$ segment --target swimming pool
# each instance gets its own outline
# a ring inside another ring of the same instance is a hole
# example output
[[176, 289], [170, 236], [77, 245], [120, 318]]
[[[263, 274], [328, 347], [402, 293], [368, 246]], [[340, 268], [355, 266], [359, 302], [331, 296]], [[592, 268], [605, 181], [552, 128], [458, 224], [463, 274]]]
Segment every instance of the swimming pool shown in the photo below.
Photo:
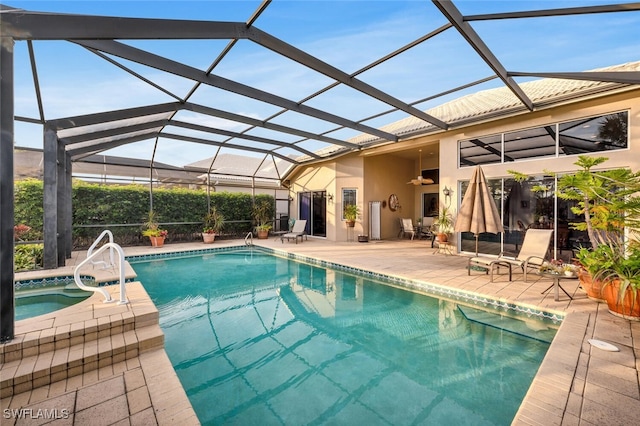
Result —
[[202, 255], [146, 261], [129, 260], [159, 310], [161, 326], [165, 332], [167, 353], [202, 424], [311, 424], [315, 423], [370, 424], [510, 424], [547, 350], [558, 325], [524, 316], [522, 321], [447, 299], [438, 299], [386, 285], [369, 276], [345, 270], [334, 270], [278, 257], [262, 251], [219, 251]]

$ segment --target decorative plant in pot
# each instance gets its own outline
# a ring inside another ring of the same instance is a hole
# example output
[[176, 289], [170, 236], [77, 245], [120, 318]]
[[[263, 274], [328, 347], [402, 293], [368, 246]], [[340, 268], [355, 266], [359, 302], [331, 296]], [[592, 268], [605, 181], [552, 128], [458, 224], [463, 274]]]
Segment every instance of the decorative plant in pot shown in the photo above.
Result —
[[209, 243], [213, 243], [217, 234], [219, 234], [224, 225], [224, 216], [219, 212], [214, 205], [205, 216], [204, 219], [204, 226], [202, 236], [205, 244]]
[[344, 216], [346, 223], [348, 227], [353, 227], [355, 226], [355, 222], [357, 218], [360, 214], [359, 207], [355, 204], [349, 204], [345, 206], [344, 211]]
[[261, 200], [254, 205], [253, 210], [253, 215], [256, 222], [256, 232], [259, 239], [267, 239], [269, 232], [272, 228], [273, 207], [272, 204], [265, 200]]
[[150, 237], [149, 238], [153, 247], [162, 247], [165, 239], [168, 234], [168, 230], [160, 229], [159, 224], [157, 220], [157, 215], [154, 210], [150, 210], [145, 221], [143, 224], [142, 236]]
[[435, 222], [435, 226], [436, 224], [438, 229], [437, 237], [438, 241], [443, 243], [448, 241], [448, 234], [452, 231], [453, 223], [453, 217], [448, 206], [442, 206], [438, 213], [438, 216]]
[[640, 320], [640, 242], [634, 241], [627, 244], [600, 245], [597, 250], [602, 250], [605, 254], [606, 261], [602, 263], [593, 278], [603, 281], [602, 294], [607, 303], [609, 311], [615, 315], [628, 319]]

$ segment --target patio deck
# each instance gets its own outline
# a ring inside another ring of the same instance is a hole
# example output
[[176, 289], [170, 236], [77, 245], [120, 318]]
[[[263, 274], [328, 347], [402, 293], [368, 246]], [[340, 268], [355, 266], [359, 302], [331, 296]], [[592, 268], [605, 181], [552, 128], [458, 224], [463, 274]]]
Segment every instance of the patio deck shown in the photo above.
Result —
[[[253, 240], [257, 245], [380, 273], [459, 289], [514, 303], [538, 307], [548, 311], [567, 314], [515, 419], [512, 424], [549, 425], [634, 424], [640, 416], [640, 323], [621, 319], [608, 313], [606, 306], [588, 299], [576, 281], [565, 281], [562, 286], [575, 297], [572, 301], [562, 293], [559, 302], [554, 301], [553, 292], [541, 294], [552, 282], [532, 275], [527, 283], [522, 281], [522, 274], [514, 274], [514, 280], [509, 282], [506, 275], [498, 275], [492, 284], [486, 274], [478, 273], [466, 274], [467, 257], [435, 253], [428, 241], [391, 240], [363, 243], [337, 243], [311, 238], [299, 244], [283, 242], [273, 237], [267, 240]], [[109, 316], [112, 332], [104, 331], [105, 320], [95, 319], [103, 309], [97, 302], [92, 305], [93, 318], [80, 318], [80, 327], [67, 317], [68, 324], [55, 327], [55, 319], [49, 324], [41, 318], [16, 322], [16, 339], [2, 346], [2, 393], [3, 424], [23, 424], [9, 410], [31, 410], [31, 417], [40, 409], [69, 410], [65, 424], [85, 424], [89, 417], [93, 424], [172, 424], [178, 421], [185, 425], [198, 423], [167, 357], [151, 319], [157, 314], [141, 286], [133, 286], [127, 308]], [[62, 373], [51, 359], [43, 361], [49, 366], [39, 370], [35, 366], [42, 363], [35, 345], [65, 350], [65, 343], [56, 344], [61, 329], [67, 339], [68, 373]], [[181, 251], [243, 244], [243, 241], [217, 241], [211, 246], [200, 243], [167, 245], [163, 248], [125, 247], [125, 255]], [[83, 252], [73, 254], [66, 267], [58, 270], [16, 274], [16, 281], [46, 274], [70, 275], [74, 264], [83, 260]], [[77, 345], [93, 357], [83, 370], [69, 354]], [[607, 341], [620, 348], [620, 352], [608, 352], [592, 347], [587, 341], [592, 338]], [[29, 379], [16, 380], [10, 393], [6, 386], [7, 374], [34, 370]], [[107, 350], [96, 355], [91, 333], [96, 333], [97, 342], [111, 339]], [[132, 333], [136, 335], [122, 347], [115, 344], [117, 331]], [[13, 360], [9, 354], [8, 345], [19, 346], [21, 357]], [[28, 418], [28, 424], [43, 424], [52, 420]], [[108, 280], [110, 272], [96, 271], [99, 279]], [[86, 331], [82, 339], [77, 331], [83, 324]], [[86, 329], [94, 325], [93, 320], [100, 324], [94, 329]]]

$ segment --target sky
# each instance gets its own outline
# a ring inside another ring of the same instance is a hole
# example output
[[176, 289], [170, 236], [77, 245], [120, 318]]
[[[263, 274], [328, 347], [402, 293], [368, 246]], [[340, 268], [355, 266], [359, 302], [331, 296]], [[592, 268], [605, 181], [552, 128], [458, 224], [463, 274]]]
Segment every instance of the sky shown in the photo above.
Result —
[[[254, 26], [348, 73], [352, 73], [443, 25], [446, 21], [431, 2], [425, 0], [395, 1], [290, 1], [274, 0], [256, 21]], [[478, 21], [470, 23], [507, 70], [548, 72], [581, 71], [640, 60], [640, 12], [535, 19], [502, 20], [495, 22]], [[55, 41], [36, 41], [34, 48], [46, 120], [176, 100], [75, 44]], [[408, 103], [431, 97], [466, 83], [492, 75], [488, 66], [461, 38], [457, 31], [450, 29], [383, 64], [358, 75], [359, 79]], [[4, 5], [36, 11], [150, 18], [245, 22], [259, 6], [259, 0], [212, 1], [21, 1], [2, 0]], [[214, 70], [214, 74], [273, 93], [296, 102], [332, 83], [330, 79], [246, 40], [240, 40]], [[126, 44], [168, 57], [204, 71], [225, 47], [227, 40], [197, 41], [121, 40]], [[390, 106], [344, 86], [339, 86], [304, 104], [358, 120], [391, 110]], [[210, 87], [201, 87], [189, 101], [261, 119], [280, 112], [280, 108]], [[26, 42], [18, 41], [15, 52], [15, 114], [36, 119], [38, 113]], [[459, 1], [454, 2], [463, 14], [474, 14], [606, 4], [612, 1]], [[181, 166], [215, 155], [215, 147], [161, 140], [155, 150], [155, 161]], [[289, 112], [276, 117], [273, 122], [345, 139], [357, 136], [360, 132], [348, 129], [334, 130], [337, 125]], [[193, 86], [193, 82], [120, 59], [125, 65], [180, 97], [185, 96]], [[42, 148], [42, 130], [39, 126], [16, 123], [16, 146]], [[104, 154], [150, 159], [156, 141], [149, 140], [113, 149]], [[186, 112], [179, 117], [184, 121], [211, 125], [234, 131], [243, 131], [247, 126]], [[416, 105], [422, 111], [466, 94], [502, 86], [500, 79], [473, 88]], [[365, 122], [370, 126], [379, 127], [406, 117], [406, 113], [393, 113]], [[250, 134], [292, 142], [299, 138], [256, 128]], [[324, 146], [315, 141], [304, 141], [300, 146], [313, 151]], [[291, 149], [280, 149], [281, 154], [294, 154]]]

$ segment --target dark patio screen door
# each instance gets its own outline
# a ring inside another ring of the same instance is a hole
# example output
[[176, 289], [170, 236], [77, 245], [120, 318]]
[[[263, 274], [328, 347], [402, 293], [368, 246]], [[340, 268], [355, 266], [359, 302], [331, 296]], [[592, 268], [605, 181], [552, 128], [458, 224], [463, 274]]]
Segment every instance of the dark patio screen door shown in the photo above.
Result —
[[305, 192], [299, 193], [299, 211], [300, 219], [306, 219], [307, 221], [306, 231], [308, 235], [323, 237], [326, 237], [326, 191], [315, 191], [311, 192]]

